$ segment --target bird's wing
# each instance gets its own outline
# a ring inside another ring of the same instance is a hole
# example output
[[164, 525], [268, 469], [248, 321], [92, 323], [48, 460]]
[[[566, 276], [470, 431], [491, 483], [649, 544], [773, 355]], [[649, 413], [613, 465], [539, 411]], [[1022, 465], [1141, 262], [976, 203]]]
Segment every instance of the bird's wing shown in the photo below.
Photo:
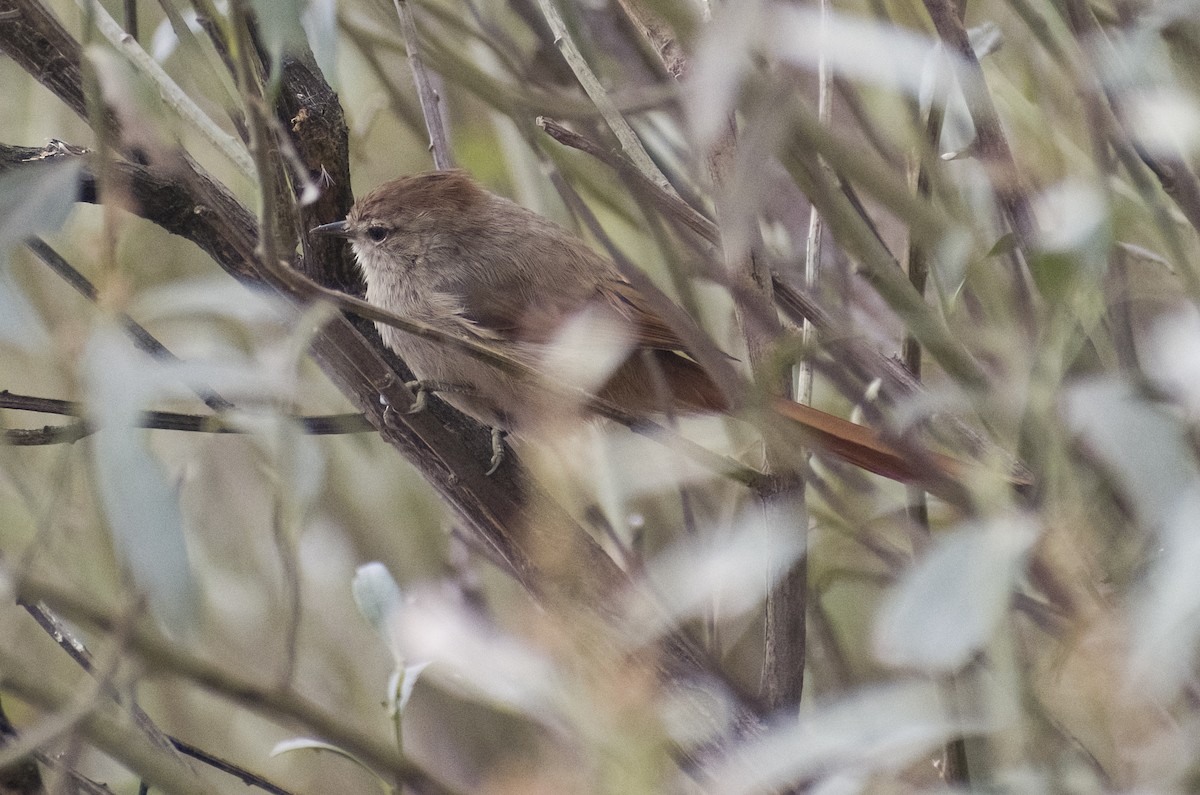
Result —
[[640, 347], [666, 351], [687, 352], [687, 346], [680, 336], [652, 310], [644, 297], [629, 283], [622, 279], [611, 279], [597, 285], [594, 298], [629, 323], [634, 330], [636, 344]]

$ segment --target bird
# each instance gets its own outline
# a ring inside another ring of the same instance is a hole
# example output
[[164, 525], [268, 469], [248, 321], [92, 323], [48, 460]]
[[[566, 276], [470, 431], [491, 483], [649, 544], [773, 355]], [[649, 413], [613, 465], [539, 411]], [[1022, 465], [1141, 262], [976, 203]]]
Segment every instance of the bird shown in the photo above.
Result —
[[[611, 261], [557, 223], [481, 186], [463, 169], [448, 169], [403, 176], [386, 182], [358, 200], [345, 219], [318, 226], [311, 232], [348, 239], [363, 275], [368, 303], [458, 338], [482, 343], [519, 363], [516, 371], [495, 365], [451, 344], [418, 336], [376, 320], [382, 341], [408, 365], [421, 385], [434, 385], [442, 399], [490, 428], [518, 432], [561, 408], [562, 396], [528, 373], [544, 368], [555, 341], [573, 320], [587, 315], [612, 321], [594, 324], [597, 344], [624, 345], [628, 352], [600, 382], [591, 385], [596, 402], [616, 406], [631, 416], [646, 416], [666, 410], [682, 414], [726, 412], [734, 408], [676, 330], [660, 316]], [[904, 483], [932, 483], [957, 478], [965, 466], [955, 459], [934, 453], [913, 461], [873, 429], [782, 397], [770, 401], [771, 410], [799, 426], [812, 447], [871, 472]]]

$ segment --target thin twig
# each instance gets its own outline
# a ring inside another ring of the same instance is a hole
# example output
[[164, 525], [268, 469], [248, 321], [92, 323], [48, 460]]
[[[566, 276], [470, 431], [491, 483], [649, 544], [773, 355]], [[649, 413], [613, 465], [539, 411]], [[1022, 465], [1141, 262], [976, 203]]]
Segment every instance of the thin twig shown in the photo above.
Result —
[[77, 0], [81, 5], [86, 6], [93, 15], [96, 28], [113, 46], [126, 55], [135, 66], [158, 88], [160, 95], [167, 106], [173, 109], [186, 124], [204, 137], [246, 177], [253, 179], [255, 174], [253, 161], [242, 144], [223, 130], [195, 103], [145, 50], [97, 3], [92, 0]]
[[137, 0], [123, 0], [123, 27], [130, 37], [136, 42], [139, 37], [139, 32], [137, 6]]
[[408, 0], [393, 0], [398, 15], [412, 73], [430, 141], [430, 147], [435, 167], [439, 169], [454, 169], [454, 162], [441, 108], [440, 96], [433, 86], [428, 72], [420, 56], [418, 32], [410, 4]]
[[687, 57], [670, 28], [639, 0], [617, 0], [627, 18], [658, 58], [668, 75], [677, 80], [682, 78], [686, 73], [689, 65]]
[[561, 144], [577, 149], [591, 155], [615, 170], [619, 174], [636, 182], [630, 189], [642, 194], [667, 217], [693, 232], [712, 244], [719, 243], [719, 233], [714, 222], [686, 202], [673, 190], [665, 189], [641, 171], [629, 160], [608, 150], [584, 136], [569, 129], [554, 119], [544, 116], [537, 116], [536, 125]]
[[542, 13], [554, 36], [555, 43], [582, 86], [620, 143], [625, 154], [641, 173], [665, 191], [674, 191], [665, 176], [654, 163], [630, 125], [621, 114], [573, 40], [564, 20], [552, 0], [538, 0]]
[[277, 208], [276, 175], [270, 145], [272, 140], [266, 120], [263, 95], [251, 57], [254, 51], [250, 31], [251, 17], [244, 0], [231, 0], [231, 25], [233, 33], [237, 81], [245, 107], [250, 146], [260, 195], [258, 247], [256, 251], [264, 263], [278, 263], [279, 228]]
[[963, 93], [975, 131], [974, 152], [991, 171], [992, 185], [1014, 234], [1017, 245], [1014, 251], [1012, 281], [1019, 304], [1017, 308], [1029, 333], [1033, 334], [1034, 310], [1024, 258], [1036, 241], [1037, 227], [1029, 203], [1027, 191], [986, 83], [982, 68], [971, 44], [966, 28], [956, 9], [953, 0], [924, 0], [924, 5], [943, 44], [961, 59], [965, 72], [971, 79], [972, 87]]
[[358, 726], [341, 720], [294, 691], [261, 686], [251, 679], [212, 664], [182, 649], [141, 622], [122, 631], [123, 618], [103, 606], [99, 600], [82, 596], [66, 588], [31, 578], [24, 578], [19, 586], [20, 598], [26, 601], [43, 601], [73, 620], [88, 624], [103, 632], [126, 631], [128, 648], [153, 668], [180, 676], [211, 692], [220, 694], [259, 713], [278, 719], [298, 721], [329, 742], [353, 754], [385, 777], [406, 782], [420, 792], [451, 794], [454, 790], [399, 753], [394, 747]]
[[853, 183], [863, 186], [893, 214], [904, 222], [918, 239], [936, 244], [941, 242], [956, 219], [949, 215], [947, 208], [913, 196], [906, 175], [897, 172], [885, 161], [846, 139], [834, 130], [820, 122], [817, 116], [801, 103], [795, 101], [791, 106], [793, 130], [800, 141], [806, 144], [805, 157], [815, 152], [840, 176]]
[[[93, 678], [98, 697], [102, 695], [117, 703], [124, 701], [111, 682], [112, 667], [116, 662], [115, 658], [98, 665], [96, 659], [68, 624], [44, 603], [18, 599], [19, 603], [42, 629], [86, 672]], [[134, 723], [151, 742], [162, 749], [172, 749], [172, 741], [135, 702], [127, 707]], [[128, 631], [129, 619], [125, 618], [120, 627], [120, 633], [123, 637]]]
[[[247, 433], [247, 428], [221, 416], [201, 415], [162, 411], [148, 411], [143, 414], [139, 427], [154, 429], [201, 433], [232, 434]], [[375, 429], [361, 414], [346, 413], [315, 416], [298, 416], [291, 418], [307, 433], [313, 435], [333, 435], [370, 432]], [[0, 392], [0, 408], [81, 418], [85, 413], [84, 407], [76, 402], [17, 394], [5, 390]], [[75, 423], [65, 426], [53, 426], [35, 431], [5, 430], [7, 443], [25, 446], [36, 444], [69, 443], [93, 433], [95, 429], [89, 423]], [[47, 433], [47, 440], [38, 442], [30, 434]]]
[[[823, 251], [824, 225], [818, 208], [810, 203], [809, 220], [805, 251], [804, 281], [806, 290], [815, 291], [820, 280], [821, 259]], [[817, 91], [818, 123], [828, 126], [830, 114], [830, 77], [826, 54], [823, 49], [819, 56], [817, 75]], [[813, 370], [810, 362], [806, 359], [800, 362], [797, 369], [796, 398], [800, 403], [811, 404], [814, 384]], [[815, 344], [817, 331], [811, 320], [805, 320], [801, 327], [801, 344], [806, 348]], [[818, 7], [822, 41], [826, 36], [829, 12], [828, 0], [819, 0]]]
[[[98, 300], [99, 294], [95, 286], [79, 271], [40, 237], [34, 237], [26, 241], [26, 245], [53, 271], [88, 300], [94, 303]], [[162, 360], [178, 362], [178, 358], [147, 330], [129, 316], [122, 313], [117, 317], [140, 349]], [[196, 394], [209, 408], [216, 412], [231, 410], [235, 406], [214, 391], [205, 387], [195, 387]]]
[[806, 153], [790, 152], [783, 155], [784, 163], [813, 202], [821, 207], [822, 214], [831, 231], [860, 263], [860, 273], [945, 369], [966, 386], [985, 387], [988, 383], [987, 374], [959, 338], [953, 334], [943, 318], [933, 312], [904, 276], [895, 259], [880, 242], [829, 175], [812, 167]]
[[[515, 118], [535, 115], [542, 110], [551, 108], [558, 117], [593, 120], [600, 114], [591, 101], [563, 90], [512, 83], [499, 79], [462, 56], [462, 45], [457, 41], [450, 47], [434, 39], [427, 39], [421, 52], [423, 61], [437, 73], [443, 75], [487, 105], [507, 116]], [[339, 25], [353, 40], [356, 46], [362, 49], [370, 45], [407, 55], [403, 40], [393, 35], [354, 12], [339, 8], [338, 15]], [[619, 112], [634, 113], [655, 109], [676, 98], [678, 93], [674, 87], [650, 86], [609, 94]], [[422, 9], [432, 11], [433, 7], [425, 4]]]

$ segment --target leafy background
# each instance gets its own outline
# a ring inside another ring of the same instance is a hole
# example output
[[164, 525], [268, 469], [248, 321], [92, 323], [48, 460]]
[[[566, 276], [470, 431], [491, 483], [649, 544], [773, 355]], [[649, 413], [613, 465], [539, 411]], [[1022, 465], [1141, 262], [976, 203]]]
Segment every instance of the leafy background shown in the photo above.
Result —
[[[781, 475], [771, 487], [702, 466], [668, 435], [664, 444], [609, 425], [582, 424], [518, 443], [519, 462], [637, 584], [592, 590], [593, 572], [550, 519], [533, 520], [537, 566], [579, 590], [535, 598], [501, 567], [426, 468], [371, 432], [310, 436], [296, 418], [373, 410], [344, 394], [308, 354], [329, 306], [298, 306], [269, 289], [236, 283], [195, 245], [156, 227], [108, 164], [133, 161], [182, 183], [184, 151], [253, 212], [271, 214], [252, 156], [266, 153], [288, 178], [284, 204], [296, 213], [305, 185], [284, 154], [240, 142], [257, 109], [279, 101], [279, 68], [310, 49], [345, 110], [353, 193], [432, 165], [397, 8], [385, 2], [177, 2], [135, 3], [141, 57], [104, 33], [105, 14], [132, 25], [120, 3], [0, 2], [0, 26], [49, 10], [84, 47], [85, 120], [12, 60], [0, 60], [0, 142], [42, 148], [50, 138], [94, 150], [84, 164], [69, 155], [0, 172], [0, 386], [12, 394], [71, 400], [99, 432], [67, 444], [32, 444], [22, 432], [72, 420], [6, 408], [0, 460], [0, 538], [8, 606], [0, 614], [0, 689], [11, 732], [0, 762], [11, 773], [32, 752], [53, 791], [242, 791], [239, 779], [166, 751], [147, 722], [128, 719], [133, 700], [160, 730], [295, 792], [445, 791], [528, 792], [1191, 791], [1195, 788], [1198, 488], [1196, 445], [1200, 192], [1192, 167], [1199, 128], [1195, 14], [1187, 3], [988, 0], [971, 3], [593, 2], [413, 2], [421, 59], [434, 74], [456, 161], [484, 183], [633, 261], [769, 391], [813, 372], [815, 404], [872, 422], [913, 456], [930, 446], [968, 464], [945, 501], [805, 455], [791, 436], [750, 410], [736, 420], [682, 419], [681, 434], [742, 464]], [[550, 137], [535, 122], [546, 115], [648, 171], [561, 52], [572, 44], [675, 192], [717, 225], [719, 246], [684, 229], [644, 183]], [[220, 415], [239, 434], [140, 429], [148, 409], [207, 415], [196, 394], [217, 394], [237, 407]], [[753, 317], [770, 295], [750, 265], [774, 271], [779, 305], [796, 289], [820, 310], [815, 338], [803, 338], [793, 312], [778, 329]], [[93, 657], [90, 675], [32, 619], [62, 614]], [[678, 630], [706, 651], [705, 678], [665, 676]], [[48, 266], [29, 236], [38, 235], [97, 287], [84, 299]], [[225, 66], [222, 49], [248, 48], [250, 15], [262, 58], [250, 75]], [[130, 344], [131, 317], [178, 357], [150, 357]], [[74, 202], [82, 169], [100, 182], [104, 205]], [[919, 364], [920, 390], [889, 374], [899, 358]], [[467, 423], [463, 432], [486, 469], [486, 432]], [[564, 185], [576, 190], [608, 239], [599, 238]], [[162, 99], [165, 86], [196, 103], [182, 112]], [[821, 263], [816, 283], [805, 286], [805, 257]], [[281, 259], [303, 261], [280, 230]], [[266, 124], [258, 133], [282, 141], [288, 130]]]

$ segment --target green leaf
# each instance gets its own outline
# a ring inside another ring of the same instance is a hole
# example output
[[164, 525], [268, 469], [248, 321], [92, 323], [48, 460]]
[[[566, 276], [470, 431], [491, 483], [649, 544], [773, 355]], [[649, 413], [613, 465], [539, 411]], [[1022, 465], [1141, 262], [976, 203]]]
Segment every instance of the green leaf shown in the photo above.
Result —
[[56, 231], [67, 220], [79, 194], [79, 173], [83, 166], [78, 157], [55, 157], [15, 168], [0, 175], [0, 340], [27, 349], [43, 347], [49, 338], [45, 327], [22, 290], [13, 279], [10, 264], [13, 249], [35, 235]]
[[964, 666], [988, 641], [1009, 606], [1012, 588], [1027, 552], [1038, 536], [1035, 526], [1024, 517], [1003, 517], [964, 527], [938, 543], [930, 554], [894, 588], [877, 618], [875, 628], [875, 649], [881, 660], [892, 665], [936, 672], [951, 672]]
[[23, 165], [0, 175], [0, 339], [28, 350], [43, 347], [48, 340], [48, 335], [40, 318], [17, 283], [12, 277], [10, 260], [13, 248], [33, 236], [55, 231], [61, 227], [71, 212], [77, 199], [82, 162], [77, 157], [60, 157]]
[[33, 236], [55, 231], [65, 222], [78, 198], [78, 187], [83, 161], [76, 157], [59, 157], [20, 166], [0, 175], [0, 250], [7, 252], [16, 245]]
[[781, 507], [755, 507], [736, 519], [732, 526], [712, 534], [712, 540], [704, 543], [688, 538], [655, 557], [646, 567], [647, 588], [631, 588], [626, 609], [629, 616], [630, 638], [645, 643], [682, 622], [703, 615], [718, 603], [723, 617], [732, 618], [757, 608], [768, 591], [804, 553], [803, 533], [796, 523], [805, 520]]
[[1123, 489], [1136, 518], [1148, 528], [1160, 526], [1167, 522], [1181, 495], [1187, 494], [1200, 475], [1187, 428], [1170, 406], [1141, 398], [1133, 386], [1118, 379], [1096, 379], [1083, 382], [1071, 388], [1063, 400], [1063, 412], [1071, 430], [1080, 436], [1090, 452], [1099, 458]]
[[370, 562], [359, 567], [352, 582], [352, 593], [360, 612], [381, 636], [391, 651], [398, 666], [404, 666], [404, 655], [397, 635], [396, 620], [404, 604], [403, 594], [384, 564], [377, 562]]
[[705, 790], [730, 795], [752, 795], [789, 789], [790, 784], [804, 782], [806, 792], [866, 792], [866, 778], [871, 771], [898, 769], [965, 730], [978, 729], [973, 720], [947, 715], [936, 687], [930, 682], [909, 681], [863, 689], [833, 703], [806, 710], [799, 722], [788, 721], [733, 748], [704, 771]]
[[1196, 578], [1196, 563], [1200, 558], [1200, 533], [1195, 532], [1200, 523], [1200, 481], [1194, 481], [1186, 491], [1175, 498], [1165, 521], [1156, 534], [1160, 546], [1153, 555], [1148, 574], [1132, 605], [1131, 622], [1133, 629], [1129, 663], [1131, 672], [1138, 683], [1147, 688], [1165, 703], [1169, 703], [1193, 680], [1200, 639], [1200, 578]]
[[389, 713], [394, 716], [401, 715], [411, 696], [416, 683], [422, 671], [431, 664], [430, 660], [395, 669], [389, 679], [387, 701]]
[[182, 513], [177, 495], [162, 466], [147, 446], [147, 432], [139, 427], [141, 416], [150, 398], [161, 390], [162, 375], [149, 358], [133, 348], [120, 330], [105, 325], [97, 330], [86, 348], [84, 357], [88, 415], [98, 428], [91, 445], [100, 502], [114, 537], [114, 545], [138, 588], [149, 600], [150, 609], [165, 626], [186, 629], [195, 622], [197, 593], [184, 537]]
[[1107, 270], [1109, 253], [1112, 245], [1112, 232], [1110, 214], [1106, 198], [1099, 189], [1081, 181], [1066, 181], [1044, 192], [1033, 205], [1039, 228], [1037, 250], [1029, 264], [1036, 285], [1045, 298], [1055, 304], [1072, 300], [1080, 289], [1091, 291], [1100, 282]]
[[353, 763], [387, 785], [387, 781], [368, 764], [353, 754], [339, 747], [326, 742], [308, 738], [293, 738], [293, 739], [281, 741], [274, 746], [268, 755], [274, 757], [298, 751], [322, 751], [332, 753]]

